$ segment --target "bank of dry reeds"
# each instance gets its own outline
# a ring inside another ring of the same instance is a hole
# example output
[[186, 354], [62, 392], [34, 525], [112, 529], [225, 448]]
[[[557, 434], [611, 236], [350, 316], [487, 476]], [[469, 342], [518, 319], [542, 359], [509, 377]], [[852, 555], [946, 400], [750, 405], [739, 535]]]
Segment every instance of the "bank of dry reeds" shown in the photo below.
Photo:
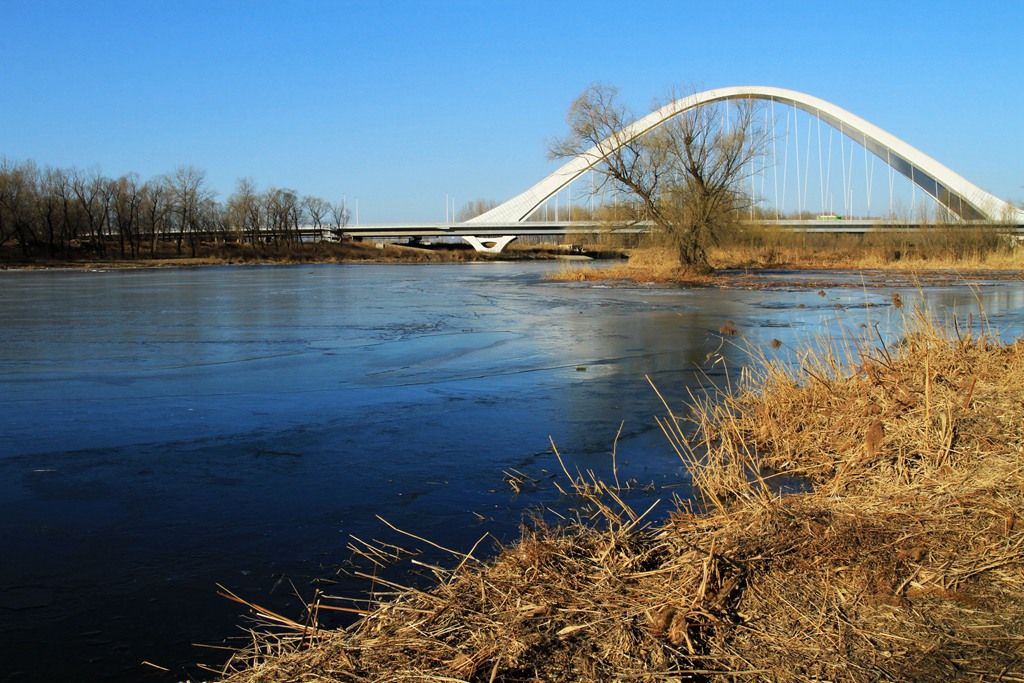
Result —
[[[938, 224], [926, 230], [898, 229], [865, 233], [814, 233], [789, 231], [776, 227], [751, 226], [722, 235], [718, 243], [708, 246], [709, 264], [718, 270], [819, 269], [862, 269], [915, 272], [949, 270], [963, 271], [978, 270], [1014, 271], [1024, 270], [1024, 245], [1011, 232], [1009, 226], [998, 224], [952, 224]], [[607, 268], [567, 267], [548, 277], [566, 281], [629, 280], [639, 282], [665, 282], [726, 284], [728, 280], [695, 275], [680, 267], [670, 251], [649, 236], [643, 242], [628, 249], [629, 262]]]
[[[773, 681], [1024, 680], [1024, 521], [1024, 342], [1000, 343], [977, 325], [941, 327], [917, 310], [898, 344], [852, 336], [844, 343], [792, 350], [773, 342], [728, 395], [694, 396], [686, 415], [666, 403], [665, 434], [692, 471], [701, 498], [695, 503], [681, 503], [667, 521], [648, 525], [644, 513], [624, 506], [611, 486], [564, 471], [588, 513], [553, 529], [539, 522], [526, 525], [520, 541], [486, 562], [454, 553], [451, 569], [436, 568], [437, 585], [424, 591], [395, 586], [366, 609], [357, 623], [343, 631], [317, 631], [310, 620], [258, 637], [230, 663], [224, 680], [240, 683], [295, 681], [633, 681], [748, 680]], [[780, 495], [772, 482], [779, 474], [798, 475], [810, 485], [806, 492]]]
[[596, 267], [592, 264], [584, 265], [569, 263], [559, 270], [548, 275], [548, 279], [559, 281], [585, 281], [628, 280], [647, 283], [684, 283], [695, 286], [706, 284], [716, 284], [720, 281], [712, 276], [693, 274], [682, 268], [670, 252], [660, 248], [646, 247], [628, 250], [628, 260], [624, 262]]
[[713, 264], [720, 268], [812, 267], [819, 268], [875, 268], [909, 270], [953, 268], [960, 269], [1024, 269], [1024, 248], [1011, 234], [1009, 226], [997, 224], [951, 224], [936, 225], [925, 230], [893, 229], [862, 234], [792, 232], [770, 227], [751, 227], [731, 235], [710, 251]]

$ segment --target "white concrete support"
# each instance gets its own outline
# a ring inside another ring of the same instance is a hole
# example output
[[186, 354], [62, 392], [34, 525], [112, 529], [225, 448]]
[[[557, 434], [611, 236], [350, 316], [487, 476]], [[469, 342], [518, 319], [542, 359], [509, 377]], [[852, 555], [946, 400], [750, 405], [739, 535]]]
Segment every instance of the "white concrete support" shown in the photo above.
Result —
[[462, 239], [468, 243], [478, 252], [497, 254], [501, 254], [507, 245], [518, 238], [518, 235], [507, 235], [494, 238], [485, 238], [481, 239], [475, 236], [462, 236]]

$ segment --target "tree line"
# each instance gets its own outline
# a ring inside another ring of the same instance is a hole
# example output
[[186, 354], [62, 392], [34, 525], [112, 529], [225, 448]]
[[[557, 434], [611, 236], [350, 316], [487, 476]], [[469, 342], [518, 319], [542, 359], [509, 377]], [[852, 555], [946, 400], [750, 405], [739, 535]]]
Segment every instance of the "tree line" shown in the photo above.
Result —
[[300, 245], [300, 226], [312, 226], [320, 239], [328, 235], [340, 236], [351, 215], [344, 201], [332, 202], [316, 196], [301, 196], [293, 189], [273, 187], [259, 192], [252, 179], [240, 179], [234, 193], [224, 202], [217, 201], [217, 193], [209, 187], [205, 171], [189, 165], [143, 182], [134, 172], [113, 179], [95, 170], [40, 168], [34, 161], [14, 162], [0, 158], [0, 246], [15, 245], [25, 257], [44, 255], [54, 258], [67, 258], [86, 249], [100, 257], [155, 258], [171, 243], [177, 256], [196, 255], [201, 241], [248, 243], [258, 250]]

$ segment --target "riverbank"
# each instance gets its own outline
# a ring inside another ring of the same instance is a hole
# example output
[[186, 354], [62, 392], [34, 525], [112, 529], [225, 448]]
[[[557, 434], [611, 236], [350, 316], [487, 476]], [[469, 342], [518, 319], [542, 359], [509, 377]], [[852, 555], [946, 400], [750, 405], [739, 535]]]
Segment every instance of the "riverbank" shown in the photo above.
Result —
[[971, 253], [957, 257], [937, 255], [929, 258], [880, 259], [873, 250], [844, 249], [831, 251], [818, 247], [763, 251], [733, 246], [713, 248], [709, 254], [714, 273], [696, 275], [685, 270], [661, 248], [640, 248], [627, 250], [628, 261], [599, 268], [570, 264], [548, 277], [557, 281], [595, 281], [618, 280], [647, 283], [678, 284], [692, 286], [730, 286], [757, 287], [757, 273], [817, 270], [855, 271], [885, 273], [888, 284], [892, 276], [912, 278], [915, 282], [945, 280], [967, 273], [992, 279], [1024, 279], [1024, 248], [981, 254]]
[[[0, 250], [0, 269], [104, 269], [172, 268], [235, 265], [276, 265], [378, 263], [444, 263], [514, 261], [563, 261], [566, 266], [546, 277], [556, 281], [601, 281], [616, 280], [644, 283], [678, 284], [694, 287], [762, 287], [757, 274], [782, 271], [830, 270], [884, 273], [888, 285], [893, 274], [915, 285], [928, 281], [942, 281], [966, 272], [989, 279], [1024, 279], [1024, 248], [909, 255], [899, 258], [884, 258], [892, 249], [839, 242], [840, 248], [831, 248], [818, 238], [808, 244], [776, 246], [732, 244], [709, 250], [713, 273], [695, 275], [683, 269], [660, 247], [622, 248], [604, 245], [510, 244], [502, 254], [478, 253], [467, 245], [443, 243], [414, 245], [349, 241], [313, 243], [295, 247], [255, 248], [250, 244], [202, 243], [195, 256], [178, 255], [172, 243], [161, 244], [155, 256], [118, 257], [116, 245], [108, 245], [105, 258], [82, 246], [59, 258], [36, 254], [27, 257], [9, 245]], [[838, 286], [828, 281], [793, 286]], [[784, 286], [777, 282], [767, 286]]]
[[[438, 582], [427, 591], [380, 583], [370, 602], [315, 600], [306, 619], [291, 620], [251, 607], [267, 625], [230, 663], [222, 680], [240, 683], [285, 681], [456, 680], [460, 681], [753, 679], [758, 680], [1024, 680], [1024, 526], [1018, 517], [1024, 502], [1024, 342], [999, 343], [983, 327], [938, 323], [914, 310], [900, 343], [887, 345], [870, 336], [849, 342], [846, 354], [816, 353], [774, 342], [755, 352], [761, 361], [745, 373], [735, 393], [699, 400], [682, 413], [666, 402], [662, 428], [681, 459], [690, 466], [699, 495], [698, 503], [681, 502], [664, 523], [648, 524], [644, 512], [622, 505], [616, 487], [581, 475], [566, 461], [559, 481], [579, 513], [555, 528], [538, 521], [524, 528], [521, 539], [489, 562], [454, 553], [450, 568], [430, 567]], [[357, 613], [360, 619], [346, 630], [322, 631], [315, 626], [318, 614], [337, 609]], [[811, 490], [779, 496], [771, 472], [800, 476]]]
[[121, 255], [117, 244], [108, 244], [102, 255], [94, 249], [79, 246], [60, 256], [50, 256], [40, 253], [26, 255], [9, 245], [0, 249], [0, 269], [120, 269], [241, 265], [286, 265], [318, 263], [445, 263], [505, 261], [623, 259], [625, 254], [619, 249], [595, 247], [585, 251], [552, 244], [511, 244], [501, 255], [477, 252], [467, 245], [446, 243], [410, 245], [396, 243], [343, 241], [311, 243], [297, 246], [256, 248], [249, 244], [221, 243], [202, 243], [193, 256], [187, 248], [180, 256], [172, 243], [161, 243], [155, 254]]

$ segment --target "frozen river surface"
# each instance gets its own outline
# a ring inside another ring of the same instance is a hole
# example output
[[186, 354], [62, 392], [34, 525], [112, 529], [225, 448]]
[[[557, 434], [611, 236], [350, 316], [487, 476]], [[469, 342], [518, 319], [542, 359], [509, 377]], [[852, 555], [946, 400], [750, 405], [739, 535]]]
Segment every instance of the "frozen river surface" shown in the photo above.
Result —
[[[743, 354], [717, 332], [728, 320], [752, 343], [787, 342], [876, 323], [885, 331], [900, 314], [889, 302], [895, 290], [911, 302], [916, 290], [870, 287], [757, 290], [612, 287], [546, 282], [550, 264], [251, 267], [97, 272], [3, 272], [0, 279], [0, 681], [184, 680], [195, 662], [221, 663], [224, 653], [194, 648], [239, 634], [240, 607], [216, 596], [216, 583], [296, 617], [314, 581], [332, 581], [330, 592], [356, 596], [366, 586], [352, 577], [352, 536], [411, 545], [377, 518], [452, 548], [466, 550], [485, 533], [511, 541], [526, 509], [560, 505], [549, 436], [573, 465], [608, 478], [615, 433], [624, 422], [617, 450], [618, 476], [661, 488], [660, 499], [689, 495], [687, 476], [659, 433], [653, 417], [664, 412], [645, 378], [647, 374], [674, 403], [743, 362]], [[923, 293], [934, 308], [978, 313], [979, 306], [1008, 334], [1020, 334], [1024, 311], [1024, 285], [1018, 281], [930, 287]], [[518, 496], [506, 481], [509, 474], [525, 476]], [[169, 668], [170, 674], [141, 664], [145, 660]]]

